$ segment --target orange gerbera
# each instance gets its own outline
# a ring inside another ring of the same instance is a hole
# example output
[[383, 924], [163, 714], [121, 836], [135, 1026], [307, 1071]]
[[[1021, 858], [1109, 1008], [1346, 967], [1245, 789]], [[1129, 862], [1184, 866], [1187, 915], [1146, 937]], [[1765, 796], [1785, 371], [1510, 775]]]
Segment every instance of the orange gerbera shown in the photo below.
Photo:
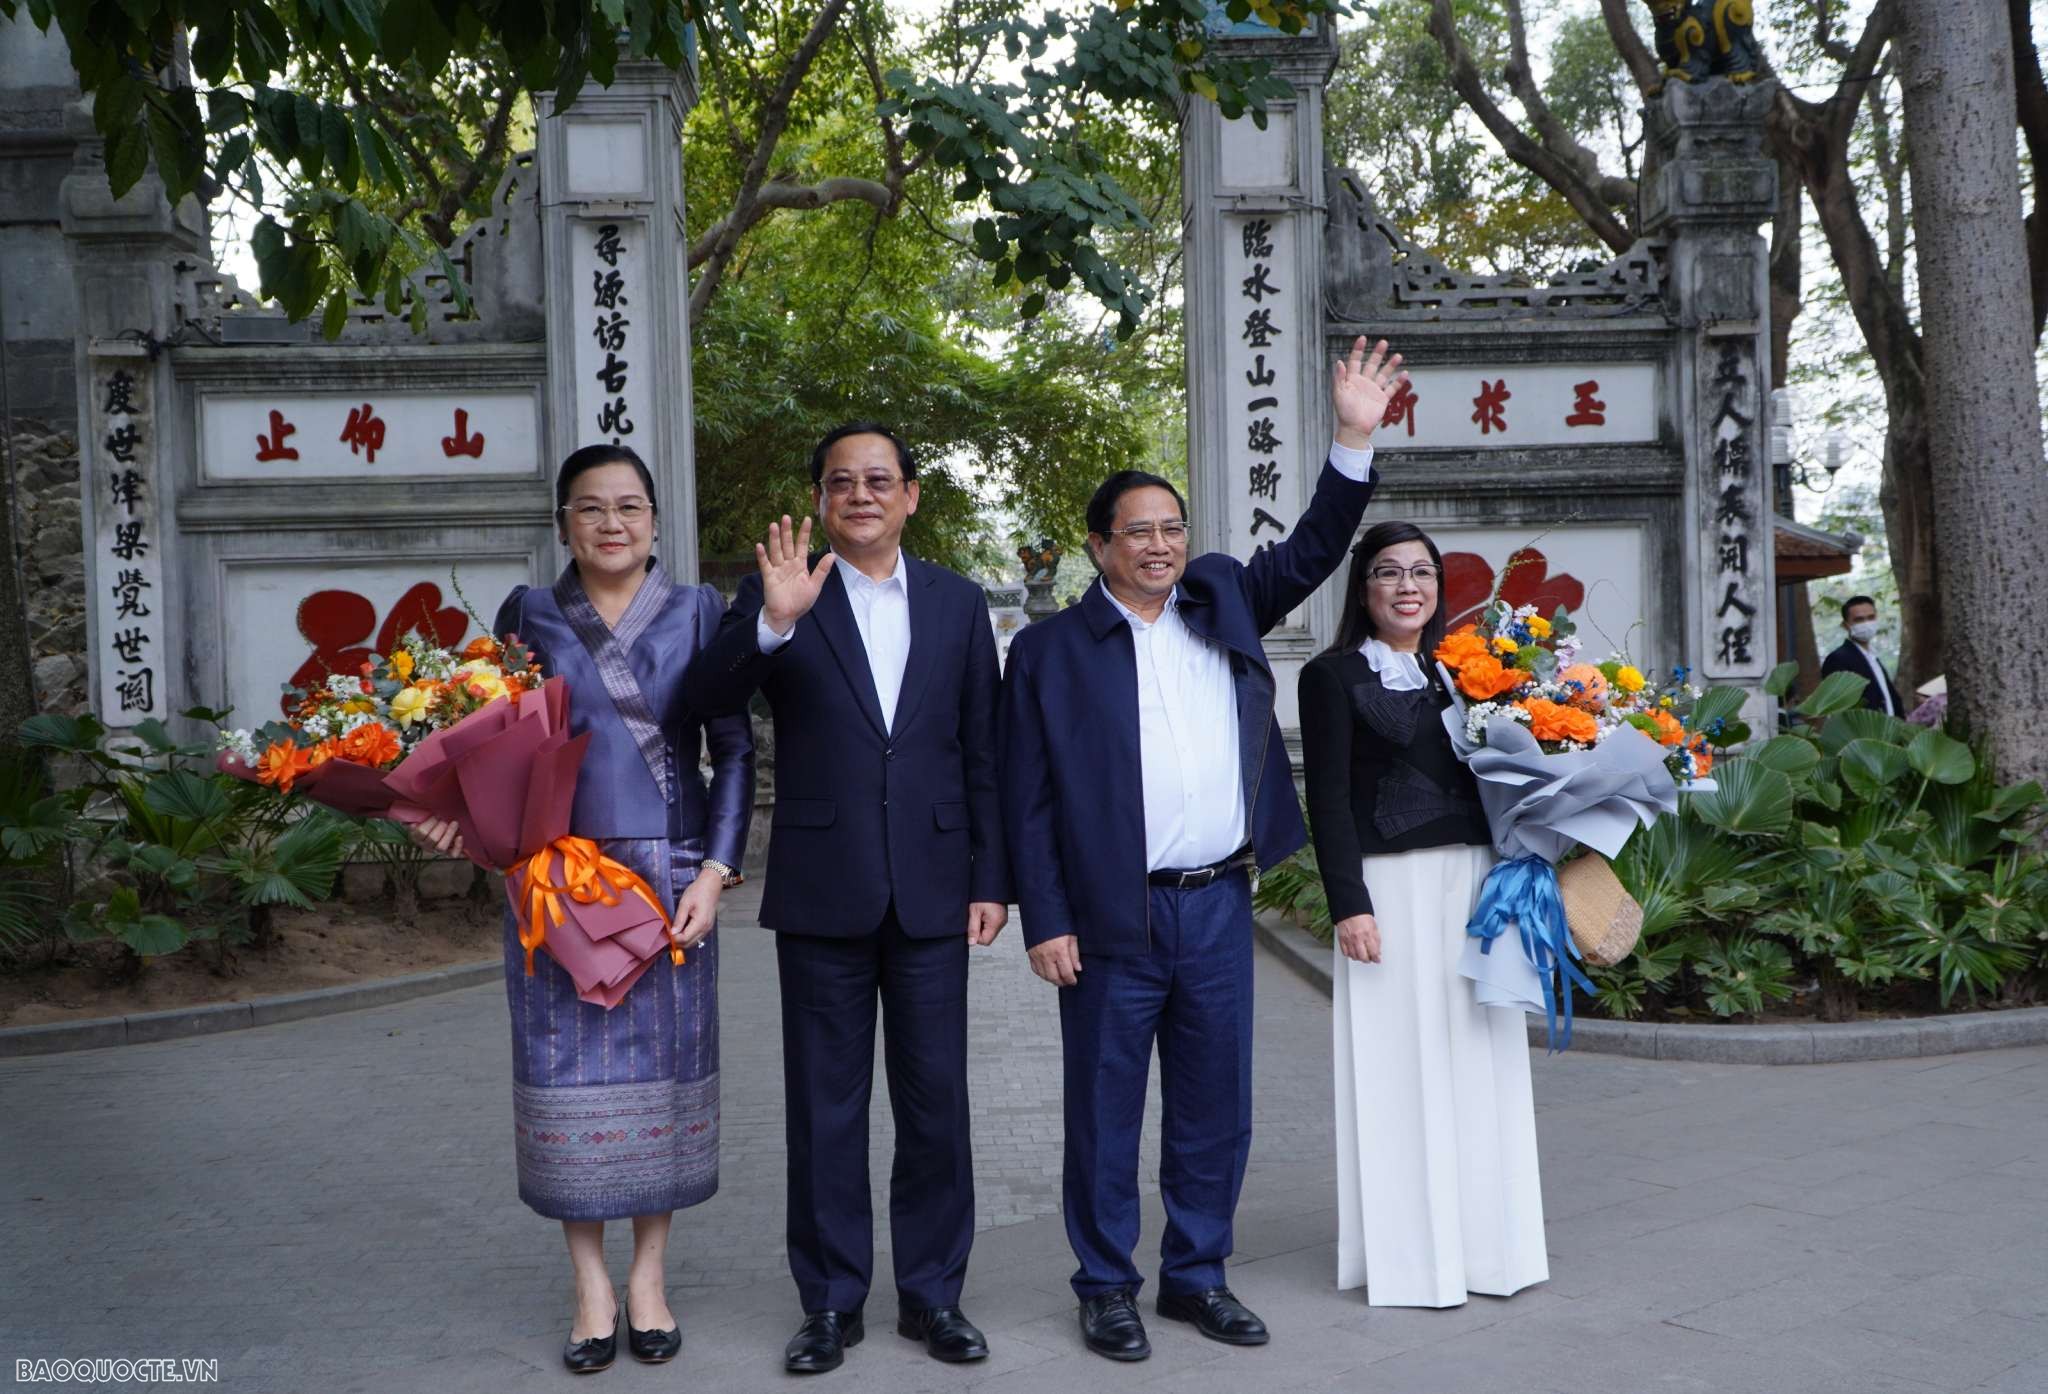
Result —
[[465, 661], [483, 660], [496, 664], [501, 659], [502, 651], [496, 640], [486, 635], [472, 639], [462, 652], [461, 658]]
[[1533, 698], [1516, 704], [1530, 713], [1532, 734], [1540, 741], [1573, 741], [1590, 745], [1598, 739], [1598, 726], [1591, 713], [1574, 707], [1538, 698]]
[[1467, 625], [1446, 636], [1434, 652], [1434, 657], [1453, 669], [1459, 669], [1476, 657], [1487, 656], [1487, 648], [1484, 642], [1477, 637], [1475, 625]]
[[397, 735], [381, 723], [371, 722], [358, 727], [340, 740], [339, 758], [377, 769], [397, 761], [403, 751]]
[[1561, 683], [1578, 685], [1579, 690], [1568, 699], [1571, 705], [1595, 711], [1604, 707], [1608, 693], [1608, 682], [1603, 672], [1594, 665], [1580, 663], [1564, 668], [1557, 677]]
[[1523, 685], [1529, 676], [1521, 670], [1503, 667], [1492, 655], [1482, 652], [1472, 656], [1457, 668], [1457, 679], [1460, 689], [1472, 698], [1483, 701], [1492, 699]]
[[1661, 745], [1671, 747], [1681, 744], [1685, 738], [1685, 732], [1681, 723], [1669, 712], [1660, 708], [1653, 708], [1647, 713], [1656, 726], [1656, 738]]
[[1694, 771], [1696, 777], [1704, 777], [1711, 771], [1714, 761], [1713, 755], [1702, 736], [1695, 735], [1689, 745], [1694, 757]]
[[295, 779], [311, 767], [306, 757], [306, 752], [291, 741], [277, 741], [267, 746], [256, 761], [256, 776], [259, 782], [288, 794]]

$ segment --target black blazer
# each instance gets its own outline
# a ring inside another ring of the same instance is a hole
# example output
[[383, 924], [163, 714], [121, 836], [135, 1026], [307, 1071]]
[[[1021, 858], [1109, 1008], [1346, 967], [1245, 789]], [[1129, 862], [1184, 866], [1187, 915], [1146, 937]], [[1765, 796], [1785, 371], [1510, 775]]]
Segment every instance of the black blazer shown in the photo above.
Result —
[[1316, 854], [1333, 921], [1374, 912], [1361, 869], [1364, 856], [1450, 845], [1487, 845], [1491, 839], [1474, 777], [1456, 755], [1441, 717], [1451, 700], [1432, 667], [1424, 670], [1431, 684], [1420, 692], [1389, 691], [1363, 654], [1355, 652], [1322, 654], [1304, 666], [1298, 683], [1307, 804]]
[[[1863, 707], [1881, 712], [1886, 709], [1876, 678], [1871, 676], [1871, 668], [1853, 640], [1845, 640], [1839, 647], [1828, 655], [1822, 664], [1822, 678], [1837, 672], [1847, 672], [1866, 679], [1862, 702]], [[1884, 674], [1883, 681], [1892, 698], [1892, 711], [1903, 718], [1909, 709], [1902, 700], [1889, 674], [1880, 660], [1876, 666]]]
[[775, 801], [761, 923], [769, 928], [810, 935], [854, 938], [878, 930], [891, 903], [906, 934], [923, 939], [965, 934], [969, 901], [1008, 903], [1009, 885], [997, 800], [995, 724], [999, 671], [991, 623], [981, 588], [955, 574], [905, 555], [911, 641], [892, 729], [885, 730], [868, 660], [837, 563], [811, 612], [799, 621], [789, 642], [772, 654], [761, 654], [756, 633], [763, 592], [759, 576], [746, 577], [714, 637], [691, 663], [684, 680], [684, 699], [706, 717], [742, 711], [758, 687], [773, 714]]

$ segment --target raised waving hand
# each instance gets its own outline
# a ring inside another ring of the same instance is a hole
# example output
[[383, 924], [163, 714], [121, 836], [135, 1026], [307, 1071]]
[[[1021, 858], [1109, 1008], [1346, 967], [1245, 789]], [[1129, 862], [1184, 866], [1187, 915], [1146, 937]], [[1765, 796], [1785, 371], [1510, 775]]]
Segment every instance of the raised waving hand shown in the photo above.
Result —
[[805, 518], [799, 530], [793, 526], [791, 518], [785, 514], [779, 523], [771, 523], [766, 544], [756, 544], [757, 563], [763, 586], [763, 616], [771, 631], [787, 635], [798, 620], [812, 608], [837, 557], [828, 550], [813, 569], [807, 562], [813, 520]]
[[1384, 417], [1389, 403], [1407, 375], [1399, 371], [1403, 355], [1389, 354], [1386, 340], [1376, 342], [1367, 357], [1365, 337], [1357, 338], [1348, 357], [1337, 360], [1333, 369], [1332, 398], [1338, 443], [1352, 449], [1363, 449]]

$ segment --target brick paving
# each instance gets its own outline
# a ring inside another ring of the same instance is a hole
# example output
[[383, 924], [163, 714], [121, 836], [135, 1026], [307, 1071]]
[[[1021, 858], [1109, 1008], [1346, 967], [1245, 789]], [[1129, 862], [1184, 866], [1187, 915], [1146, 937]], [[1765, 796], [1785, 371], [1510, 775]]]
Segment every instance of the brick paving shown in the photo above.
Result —
[[[965, 1303], [995, 1347], [981, 1366], [940, 1367], [896, 1335], [884, 1252], [866, 1341], [822, 1387], [840, 1391], [1337, 1390], [1419, 1394], [1907, 1392], [2048, 1391], [2048, 1049], [1783, 1069], [1539, 1055], [1536, 1078], [1553, 1281], [1516, 1297], [1440, 1312], [1367, 1309], [1359, 1294], [1335, 1292], [1327, 1000], [1267, 957], [1259, 959], [1256, 1132], [1231, 1283], [1275, 1329], [1270, 1347], [1229, 1350], [1154, 1318], [1152, 1361], [1113, 1367], [1080, 1349], [1066, 1279], [1072, 1267], [1059, 1218], [1058, 1032], [1052, 992], [1029, 975], [1013, 929], [973, 961], [971, 1034], [980, 1230]], [[235, 1391], [490, 1391], [558, 1388], [569, 1284], [559, 1231], [514, 1198], [503, 991], [490, 986], [363, 1012], [179, 1042], [0, 1062], [0, 1381], [14, 1382], [17, 1358], [209, 1356]], [[783, 1260], [779, 1033], [772, 943], [736, 895], [723, 933], [723, 1187], [714, 1201], [679, 1216], [669, 1257], [673, 1304], [685, 1324], [684, 1356], [657, 1370], [622, 1359], [600, 1388], [788, 1389], [778, 1350], [799, 1316]], [[1145, 1268], [1157, 1246], [1156, 1088], [1145, 1165]], [[888, 1112], [878, 1086], [874, 1177], [887, 1178]], [[621, 1228], [612, 1257], [621, 1282], [628, 1246]]]

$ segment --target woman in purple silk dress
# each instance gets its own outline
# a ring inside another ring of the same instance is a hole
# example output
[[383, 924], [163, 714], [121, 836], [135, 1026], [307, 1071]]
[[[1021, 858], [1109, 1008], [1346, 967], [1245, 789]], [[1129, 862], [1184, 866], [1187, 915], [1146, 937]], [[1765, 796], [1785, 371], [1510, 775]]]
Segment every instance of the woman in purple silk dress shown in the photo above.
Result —
[[[721, 887], [738, 874], [753, 800], [753, 746], [746, 716], [701, 720], [681, 702], [682, 673], [721, 620], [724, 604], [714, 587], [676, 585], [651, 555], [656, 533], [653, 481], [645, 464], [629, 449], [593, 445], [571, 455], [557, 475], [557, 527], [572, 558], [551, 588], [516, 587], [495, 618], [497, 635], [515, 634], [571, 686], [571, 730], [590, 734], [570, 827], [643, 876], [675, 912], [670, 936], [687, 951], [680, 968], [663, 955], [611, 1011], [580, 1001], [570, 976], [542, 951], [529, 978], [508, 907], [504, 943], [514, 1062], [515, 1140], [520, 1198], [540, 1214], [563, 1222], [575, 1276], [576, 1312], [563, 1358], [572, 1372], [594, 1372], [611, 1364], [622, 1324], [632, 1353], [643, 1361], [667, 1360], [679, 1350], [682, 1336], [665, 1298], [664, 1252], [673, 1211], [706, 1201], [716, 1191], [719, 1111], [715, 915]], [[622, 1317], [602, 1254], [605, 1221], [631, 1218], [634, 1254]], [[458, 848], [453, 826], [429, 821], [418, 835], [443, 851]], [[699, 768], [706, 749], [713, 769], [707, 786]]]

